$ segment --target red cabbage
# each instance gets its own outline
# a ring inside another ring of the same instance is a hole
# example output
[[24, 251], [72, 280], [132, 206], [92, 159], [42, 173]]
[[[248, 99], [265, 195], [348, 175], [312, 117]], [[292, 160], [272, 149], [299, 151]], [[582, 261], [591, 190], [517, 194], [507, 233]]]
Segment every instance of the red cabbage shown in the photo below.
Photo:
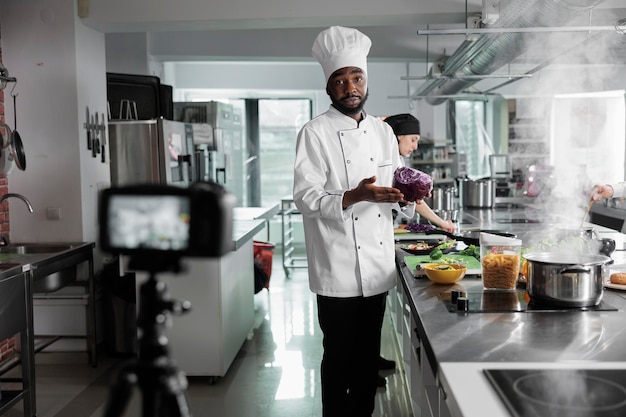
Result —
[[411, 223], [406, 226], [406, 230], [407, 230], [412, 233], [420, 233], [428, 231], [435, 230], [435, 227], [429, 224], [415, 223]]
[[419, 170], [409, 167], [398, 167], [395, 172], [392, 187], [399, 189], [404, 195], [405, 200], [411, 202], [423, 199], [429, 195], [433, 187], [433, 182], [431, 176]]

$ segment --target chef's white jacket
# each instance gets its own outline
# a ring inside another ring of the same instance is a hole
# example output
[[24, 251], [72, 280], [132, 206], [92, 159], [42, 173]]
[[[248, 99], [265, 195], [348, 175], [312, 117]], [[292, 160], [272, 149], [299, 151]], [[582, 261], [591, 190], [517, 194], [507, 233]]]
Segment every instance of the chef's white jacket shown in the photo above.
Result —
[[610, 184], [614, 191], [612, 199], [613, 198], [619, 198], [626, 197], [626, 182], [619, 182], [621, 183]]
[[[376, 176], [376, 186], [391, 186], [395, 169], [402, 165], [396, 138], [388, 124], [375, 117], [367, 116], [359, 123], [330, 106], [329, 110], [307, 123], [301, 130], [297, 139], [293, 195], [295, 204], [303, 216], [310, 288], [316, 294], [335, 297], [373, 296], [389, 290], [395, 285], [396, 279], [392, 211], [392, 207], [398, 209], [398, 205], [389, 203], [359, 202], [343, 210], [342, 205], [343, 194], [348, 190], [356, 188], [363, 179]], [[415, 206], [409, 204], [406, 215], [412, 218]]]

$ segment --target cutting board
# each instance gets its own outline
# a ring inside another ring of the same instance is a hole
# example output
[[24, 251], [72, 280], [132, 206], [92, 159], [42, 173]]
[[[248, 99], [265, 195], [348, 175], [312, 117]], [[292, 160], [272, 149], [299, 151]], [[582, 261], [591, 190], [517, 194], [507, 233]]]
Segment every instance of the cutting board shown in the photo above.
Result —
[[[437, 262], [431, 259], [429, 255], [411, 255], [403, 257], [406, 264], [415, 276], [421, 276], [426, 274], [421, 268], [422, 264]], [[482, 273], [482, 269], [480, 261], [473, 256], [456, 254], [445, 254], [443, 258], [450, 258], [461, 261], [463, 263], [467, 266], [467, 274], [471, 275], [473, 274], [477, 275]]]
[[427, 235], [423, 233], [418, 233], [404, 232], [394, 231], [394, 239], [397, 241], [440, 241], [448, 239], [448, 237], [442, 234], [437, 234]]

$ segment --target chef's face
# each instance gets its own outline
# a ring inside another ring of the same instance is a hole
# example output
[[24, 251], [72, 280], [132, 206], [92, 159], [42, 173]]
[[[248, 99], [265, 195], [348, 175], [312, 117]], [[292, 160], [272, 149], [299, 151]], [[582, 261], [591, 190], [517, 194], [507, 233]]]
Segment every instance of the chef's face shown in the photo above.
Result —
[[343, 113], [349, 116], [359, 116], [368, 97], [367, 82], [365, 75], [361, 69], [357, 67], [344, 67], [334, 72], [329, 79], [326, 90], [334, 106]]
[[410, 156], [413, 151], [417, 149], [419, 140], [421, 135], [415, 134], [411, 134], [407, 135], [397, 135], [398, 142], [399, 152], [401, 156], [406, 157]]

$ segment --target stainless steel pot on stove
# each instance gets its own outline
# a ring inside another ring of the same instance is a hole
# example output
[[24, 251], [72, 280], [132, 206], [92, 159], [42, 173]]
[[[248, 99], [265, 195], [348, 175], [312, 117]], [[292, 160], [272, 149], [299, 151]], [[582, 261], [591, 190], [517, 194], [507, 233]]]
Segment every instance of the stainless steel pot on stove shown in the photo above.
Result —
[[495, 202], [496, 180], [494, 179], [486, 179], [472, 180], [465, 178], [459, 179], [460, 198], [461, 207], [466, 208], [490, 208], [494, 206]]
[[603, 281], [608, 273], [607, 265], [613, 261], [608, 256], [592, 254], [537, 252], [523, 255], [528, 263], [527, 290], [532, 301], [537, 303], [565, 307], [585, 307], [599, 305], [603, 295]]

